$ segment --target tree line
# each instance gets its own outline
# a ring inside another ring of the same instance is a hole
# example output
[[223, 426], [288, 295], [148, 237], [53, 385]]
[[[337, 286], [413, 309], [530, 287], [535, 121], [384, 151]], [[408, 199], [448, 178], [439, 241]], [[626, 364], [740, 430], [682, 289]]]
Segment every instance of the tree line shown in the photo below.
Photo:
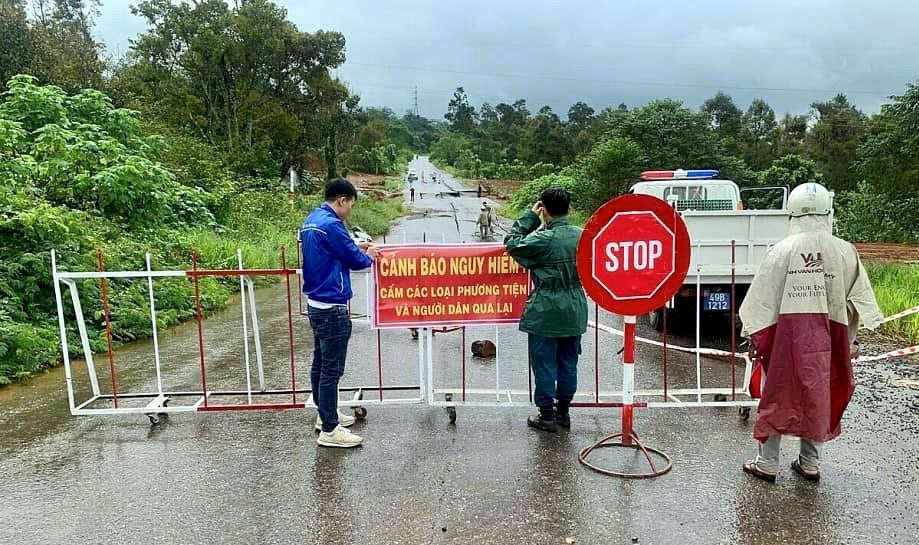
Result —
[[449, 128], [432, 147], [432, 157], [473, 177], [535, 180], [537, 185], [564, 183], [575, 189], [580, 208], [586, 212], [628, 189], [644, 169], [716, 168], [742, 186], [761, 185], [794, 185], [808, 181], [820, 181], [837, 194], [838, 216], [843, 234], [859, 240], [919, 242], [919, 232], [912, 227], [919, 216], [913, 191], [919, 186], [919, 137], [916, 133], [919, 111], [919, 87], [910, 83], [902, 95], [891, 96], [878, 113], [870, 116], [859, 110], [843, 93], [811, 104], [808, 113], [777, 115], [765, 99], [757, 98], [744, 110], [726, 93], [719, 92], [695, 109], [673, 99], [660, 99], [632, 108], [622, 104], [597, 110], [583, 102], [576, 102], [568, 110], [564, 120], [547, 105], [532, 113], [525, 99], [494, 105], [485, 102], [477, 109], [470, 104], [463, 86], [456, 89], [444, 115]]

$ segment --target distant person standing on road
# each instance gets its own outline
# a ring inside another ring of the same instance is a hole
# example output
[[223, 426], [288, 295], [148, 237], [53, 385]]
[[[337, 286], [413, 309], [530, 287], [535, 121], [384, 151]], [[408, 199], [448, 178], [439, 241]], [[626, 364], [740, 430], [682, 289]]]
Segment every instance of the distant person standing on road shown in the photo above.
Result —
[[414, 202], [415, 198], [415, 189], [412, 185], [410, 188], [410, 202]]
[[860, 323], [873, 330], [883, 319], [866, 272], [853, 245], [832, 235], [832, 197], [821, 184], [807, 183], [795, 188], [787, 198], [790, 217], [788, 236], [770, 249], [762, 261], [740, 309], [745, 336], [749, 336], [765, 375], [753, 436], [760, 443], [757, 457], [743, 465], [743, 471], [767, 482], [775, 482], [778, 469], [780, 445], [783, 434], [800, 437], [799, 455], [791, 464], [792, 470], [808, 481], [820, 480], [820, 452], [822, 444], [840, 435], [842, 417], [854, 391], [851, 357], [858, 357], [856, 334]]
[[345, 428], [355, 423], [354, 417], [338, 412], [338, 385], [344, 370], [348, 345], [352, 330], [348, 304], [352, 296], [350, 271], [369, 268], [378, 254], [376, 247], [368, 243], [355, 244], [343, 222], [350, 217], [358, 195], [354, 186], [346, 179], [334, 178], [325, 185], [325, 202], [307, 217], [302, 227], [300, 235], [303, 257], [303, 291], [308, 299], [308, 313], [314, 339], [313, 361], [311, 371], [312, 397], [319, 410], [314, 428], [320, 432], [317, 441], [319, 445], [330, 447], [353, 447], [362, 444], [362, 439]]
[[[543, 192], [539, 201], [516, 221], [504, 242], [509, 254], [521, 265], [530, 271], [535, 287], [526, 304], [520, 324], [520, 330], [529, 334], [529, 357], [535, 379], [535, 403], [539, 409], [539, 415], [528, 418], [528, 425], [542, 431], [557, 432], [559, 427], [570, 428], [569, 408], [577, 388], [577, 367], [581, 346], [581, 337], [586, 331], [588, 314], [586, 298], [577, 274], [575, 256], [582, 230], [570, 224], [568, 219], [571, 197], [565, 189], [551, 188]], [[539, 229], [544, 221], [544, 229]]]
[[479, 230], [480, 239], [484, 241], [491, 236], [490, 214], [490, 210], [487, 203], [483, 202], [477, 222]]

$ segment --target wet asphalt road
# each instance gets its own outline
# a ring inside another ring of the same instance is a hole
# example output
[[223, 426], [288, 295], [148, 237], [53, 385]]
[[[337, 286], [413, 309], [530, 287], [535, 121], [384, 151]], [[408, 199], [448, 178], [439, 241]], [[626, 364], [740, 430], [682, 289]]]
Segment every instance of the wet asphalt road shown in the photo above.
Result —
[[[674, 471], [653, 481], [625, 481], [595, 474], [577, 463], [577, 451], [618, 427], [618, 410], [585, 409], [574, 412], [572, 430], [552, 436], [526, 428], [527, 409], [459, 407], [457, 423], [451, 426], [443, 410], [421, 406], [369, 407], [369, 416], [354, 428], [366, 438], [364, 447], [348, 451], [317, 448], [311, 426], [315, 412], [298, 410], [175, 415], [153, 429], [142, 416], [74, 417], [69, 415], [61, 369], [0, 391], [0, 544], [96, 543], [267, 544], [316, 543], [413, 544], [417, 543], [564, 544], [569, 537], [581, 544], [774, 544], [886, 544], [919, 542], [919, 392], [894, 386], [895, 379], [917, 376], [914, 362], [857, 366], [857, 392], [844, 421], [843, 437], [825, 446], [823, 480], [819, 485], [803, 482], [786, 468], [775, 486], [756, 481], [741, 473], [739, 465], [753, 453], [752, 423], [739, 420], [734, 409], [722, 408], [638, 410], [636, 427], [646, 442], [672, 455]], [[478, 198], [434, 198], [440, 187], [415, 182], [426, 194], [394, 229], [388, 241], [474, 240]], [[205, 331], [211, 388], [244, 386], [240, 309], [236, 304], [207, 320]], [[497, 366], [502, 386], [526, 389], [525, 342], [513, 327], [467, 329], [467, 344], [478, 338], [499, 338], [500, 361], [468, 359], [468, 387], [494, 387]], [[268, 387], [285, 387], [289, 382], [285, 287], [276, 285], [257, 293]], [[200, 388], [195, 327], [187, 324], [161, 335], [166, 389]], [[418, 384], [417, 347], [407, 331], [384, 331], [382, 335], [384, 386]], [[589, 334], [584, 340], [579, 389], [592, 392], [596, 351], [602, 389], [614, 389], [622, 378], [614, 359], [621, 340]], [[376, 334], [363, 322], [356, 322], [344, 385], [376, 386]], [[149, 388], [154, 384], [151, 343], [136, 343], [118, 350], [119, 390]], [[456, 387], [460, 381], [458, 332], [435, 337], [435, 387]], [[639, 345], [637, 387], [660, 387], [663, 373], [660, 348]], [[669, 387], [695, 386], [695, 360], [688, 355], [668, 354]], [[309, 329], [300, 318], [295, 319], [296, 378], [301, 385], [308, 381]], [[706, 358], [702, 363], [704, 386], [730, 386], [730, 365]], [[610, 466], [640, 468], [637, 456], [608, 448], [594, 459]], [[355, 274], [355, 313], [366, 303], [365, 276]], [[792, 461], [796, 440], [783, 443], [783, 467]], [[87, 392], [85, 373], [77, 368], [78, 398]], [[429, 174], [435, 167], [420, 159], [412, 167]], [[715, 337], [703, 344], [725, 348], [727, 340]], [[616, 319], [601, 313], [601, 322], [616, 326]], [[689, 346], [691, 339], [676, 337], [673, 341]], [[447, 176], [448, 191], [459, 186]], [[100, 383], [109, 379], [100, 365]], [[639, 335], [656, 337], [643, 326]]]

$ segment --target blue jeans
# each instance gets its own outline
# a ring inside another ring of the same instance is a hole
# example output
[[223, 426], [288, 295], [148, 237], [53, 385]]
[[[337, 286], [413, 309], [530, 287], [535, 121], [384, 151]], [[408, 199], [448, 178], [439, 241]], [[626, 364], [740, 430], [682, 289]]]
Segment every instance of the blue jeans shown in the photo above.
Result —
[[323, 432], [330, 432], [338, 426], [338, 383], [344, 371], [348, 344], [352, 331], [350, 312], [346, 306], [338, 306], [328, 309], [319, 309], [309, 306], [308, 311], [310, 324], [313, 331], [314, 341], [313, 361], [311, 371], [312, 395], [318, 410]]
[[577, 365], [579, 357], [581, 337], [545, 337], [529, 334], [529, 357], [534, 376], [535, 388], [534, 401], [537, 407], [544, 408], [552, 407], [555, 400], [565, 404], [570, 403], [573, 398], [577, 388]]

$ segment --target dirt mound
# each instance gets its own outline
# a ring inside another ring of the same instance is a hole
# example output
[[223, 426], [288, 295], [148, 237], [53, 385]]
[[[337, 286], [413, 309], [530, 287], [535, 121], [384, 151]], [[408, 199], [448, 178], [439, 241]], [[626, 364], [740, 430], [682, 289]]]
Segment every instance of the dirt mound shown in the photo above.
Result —
[[919, 263], [919, 245], [912, 245], [889, 243], [854, 243], [863, 259], [874, 261], [897, 262], [914, 262]]
[[[515, 192], [525, 185], [528, 181], [496, 179], [494, 180], [486, 180], [480, 182], [487, 195], [494, 200], [501, 202], [505, 202], [509, 201]], [[476, 180], [470, 181], [471, 187], [475, 187]]]
[[354, 171], [350, 171], [346, 178], [351, 181], [358, 190], [379, 189], [383, 188], [385, 179], [393, 177], [391, 176], [381, 175], [377, 175]]

